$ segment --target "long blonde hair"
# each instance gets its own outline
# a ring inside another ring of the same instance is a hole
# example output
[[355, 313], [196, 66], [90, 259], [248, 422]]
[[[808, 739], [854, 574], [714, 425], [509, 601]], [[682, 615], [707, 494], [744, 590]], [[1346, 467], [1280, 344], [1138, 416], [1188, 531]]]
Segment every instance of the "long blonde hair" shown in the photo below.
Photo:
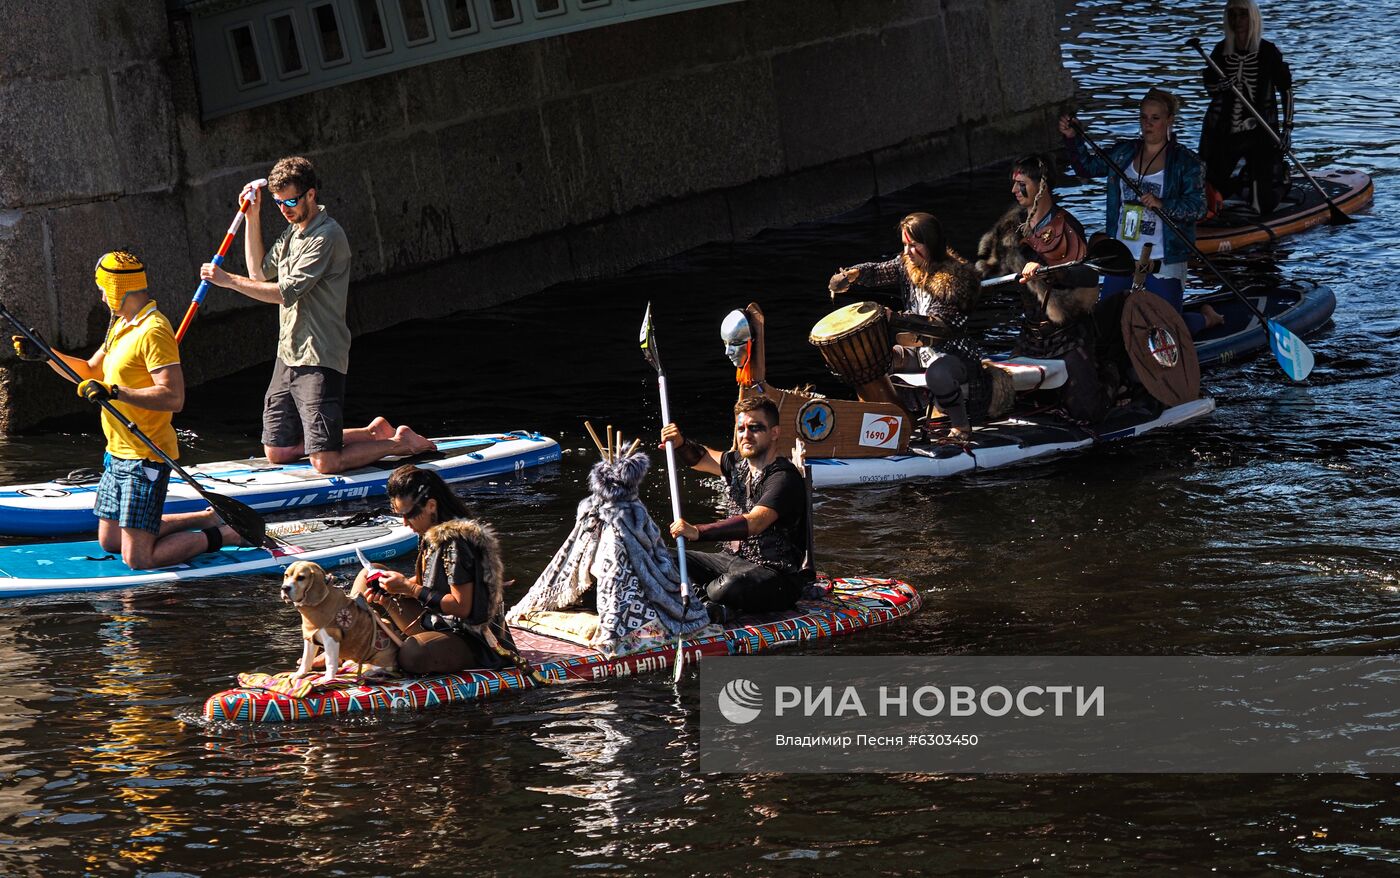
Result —
[[[1262, 19], [1260, 11], [1255, 0], [1227, 0], [1223, 16], [1225, 54], [1248, 54], [1257, 51], [1262, 35]], [[1229, 22], [1229, 10], [1236, 8], [1248, 10], [1249, 18], [1249, 29], [1247, 41], [1247, 45], [1243, 47], [1236, 47], [1234, 43], [1234, 34]]]

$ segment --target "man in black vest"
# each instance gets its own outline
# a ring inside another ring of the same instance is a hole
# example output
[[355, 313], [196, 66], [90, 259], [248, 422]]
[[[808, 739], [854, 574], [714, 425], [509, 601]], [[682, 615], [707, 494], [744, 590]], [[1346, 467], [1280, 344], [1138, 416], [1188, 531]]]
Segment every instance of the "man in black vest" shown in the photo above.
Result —
[[777, 406], [766, 397], [748, 397], [735, 405], [735, 451], [721, 452], [685, 438], [674, 423], [664, 426], [661, 440], [676, 443], [678, 460], [694, 469], [724, 478], [731, 517], [697, 526], [682, 519], [671, 523], [670, 534], [690, 540], [728, 543], [718, 552], [687, 551], [688, 566], [713, 621], [724, 623], [738, 611], [763, 612], [793, 608], [807, 579], [802, 567], [806, 549], [807, 517], [806, 484], [802, 473], [783, 455]]

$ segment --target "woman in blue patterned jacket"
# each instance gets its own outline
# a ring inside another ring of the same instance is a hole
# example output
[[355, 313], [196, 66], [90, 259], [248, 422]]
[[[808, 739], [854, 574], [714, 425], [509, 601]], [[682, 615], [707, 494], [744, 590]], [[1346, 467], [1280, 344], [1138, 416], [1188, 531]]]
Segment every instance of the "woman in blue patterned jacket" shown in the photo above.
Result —
[[[1152, 87], [1142, 99], [1140, 107], [1141, 136], [1119, 141], [1106, 150], [1109, 158], [1143, 194], [1140, 201], [1128, 184], [1114, 176], [1108, 183], [1106, 224], [1111, 235], [1126, 244], [1136, 258], [1146, 243], [1153, 243], [1152, 256], [1161, 258], [1162, 266], [1147, 278], [1146, 287], [1181, 311], [1187, 265], [1195, 239], [1195, 223], [1205, 213], [1204, 168], [1197, 154], [1176, 140], [1172, 131], [1180, 101], [1168, 92]], [[1062, 116], [1058, 125], [1077, 175], [1090, 178], [1113, 174], [1108, 165], [1079, 138], [1069, 116]], [[1222, 321], [1221, 316], [1207, 307], [1199, 314], [1183, 315], [1193, 335]], [[1100, 293], [1100, 302], [1125, 291], [1132, 281], [1126, 277], [1107, 277]], [[1187, 239], [1166, 227], [1159, 214], [1168, 218]]]

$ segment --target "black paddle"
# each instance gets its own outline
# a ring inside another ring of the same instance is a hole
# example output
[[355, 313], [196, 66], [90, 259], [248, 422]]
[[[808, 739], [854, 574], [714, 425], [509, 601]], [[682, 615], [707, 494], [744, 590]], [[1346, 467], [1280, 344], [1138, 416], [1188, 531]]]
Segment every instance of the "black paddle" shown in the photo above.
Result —
[[[1165, 225], [1177, 235], [1193, 254], [1217, 276], [1224, 286], [1249, 308], [1266, 328], [1270, 348], [1281, 368], [1292, 380], [1300, 382], [1305, 380], [1313, 369], [1314, 359], [1312, 352], [1300, 338], [1277, 322], [1269, 318], [1208, 259], [1164, 211], [1155, 211]], [[1077, 119], [1070, 116], [1070, 123], [1086, 143], [1114, 174], [1141, 200], [1144, 193], [1086, 133]]]
[[[1085, 257], [1081, 260], [1040, 267], [1033, 274], [1040, 275], [1081, 264], [1102, 275], [1110, 275], [1123, 276], [1132, 274], [1135, 267], [1135, 261], [1126, 245], [1116, 239], [1109, 237], [1103, 237], [1090, 244]], [[987, 287], [1011, 282], [1021, 277], [1020, 273], [1012, 273], [987, 279], [981, 281], [981, 287]]]
[[[250, 507], [240, 501], [207, 491], [187, 472], [107, 400], [100, 400], [99, 404], [176, 472], [209, 503], [214, 510], [244, 541], [254, 546], [273, 545], [273, 539], [267, 536], [265, 521]], [[55, 353], [32, 327], [27, 327], [0, 302], [0, 315], [17, 329], [74, 382], [81, 383], [82, 379], [72, 367]]]
[[1203, 49], [1199, 39], [1191, 37], [1185, 43], [1195, 50], [1229, 86], [1236, 97], [1274, 141], [1275, 145], [1281, 147], [1296, 167], [1325, 200], [1329, 207], [1330, 215], [1329, 224], [1338, 225], [1353, 223], [1357, 221], [1343, 212], [1318, 182], [1300, 162], [1290, 148], [1284, 147], [1281, 137], [1277, 134], [1239, 89], [1234, 82]]

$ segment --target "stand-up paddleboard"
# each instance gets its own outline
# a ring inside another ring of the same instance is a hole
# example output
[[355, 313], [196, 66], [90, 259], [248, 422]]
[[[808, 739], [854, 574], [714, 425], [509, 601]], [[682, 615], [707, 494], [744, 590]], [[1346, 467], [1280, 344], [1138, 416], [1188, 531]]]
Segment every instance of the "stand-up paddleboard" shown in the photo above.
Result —
[[[212, 695], [204, 705], [204, 716], [210, 720], [243, 723], [272, 723], [397, 711], [416, 711], [454, 703], [471, 703], [533, 688], [537, 685], [523, 670], [513, 667], [502, 670], [467, 671], [455, 674], [362, 684], [346, 678], [303, 692], [311, 683], [290, 681], [290, 674], [240, 674], [240, 687]], [[704, 656], [752, 654], [842, 635], [899, 620], [920, 608], [921, 596], [912, 586], [891, 579], [843, 578], [816, 583], [825, 596], [803, 601], [792, 611], [741, 617], [739, 625], [708, 636], [686, 638], [684, 647], [687, 666]], [[512, 634], [521, 653], [534, 669], [553, 683], [565, 684], [650, 673], [669, 673], [676, 655], [674, 643], [619, 657], [608, 657], [580, 646], [533, 631], [515, 629]], [[288, 625], [300, 624], [289, 615]]]
[[[1205, 254], [1230, 251], [1270, 242], [1330, 221], [1331, 209], [1327, 202], [1307, 180], [1296, 176], [1291, 182], [1290, 191], [1273, 212], [1262, 216], [1252, 211], [1231, 210], [1229, 205], [1217, 216], [1197, 224], [1195, 245]], [[1350, 170], [1329, 170], [1313, 175], [1343, 213], [1351, 214], [1371, 203], [1374, 193], [1372, 179], [1366, 173]]]
[[941, 478], [970, 472], [1000, 468], [1040, 458], [1082, 450], [1098, 444], [1130, 438], [1206, 416], [1215, 410], [1214, 399], [1203, 398], [1165, 409], [1151, 403], [1137, 403], [1112, 409], [1102, 420], [1086, 428], [1051, 412], [1020, 414], [974, 427], [969, 445], [912, 443], [908, 453], [871, 458], [807, 458], [815, 488], [822, 488], [900, 482], [913, 479]]
[[[1231, 363], [1269, 349], [1267, 331], [1250, 309], [1228, 290], [1189, 298], [1183, 308], [1188, 311], [1198, 311], [1204, 304], [1210, 304], [1224, 319], [1224, 324], [1204, 331], [1193, 339], [1201, 368]], [[1331, 318], [1336, 306], [1335, 295], [1330, 288], [1313, 281], [1303, 280], [1289, 282], [1278, 287], [1250, 286], [1242, 291], [1269, 319], [1277, 322], [1299, 337], [1305, 337], [1324, 327]]]
[[370, 560], [386, 560], [414, 550], [418, 536], [397, 518], [384, 515], [343, 519], [317, 519], [269, 524], [267, 532], [286, 543], [278, 549], [226, 547], [218, 551], [199, 555], [180, 565], [150, 570], [133, 570], [124, 564], [118, 553], [108, 553], [95, 541], [31, 544], [0, 547], [0, 597], [117, 589], [161, 583], [182, 582], [244, 574], [279, 573], [298, 560], [310, 560], [328, 568], [357, 562], [357, 550]]
[[[439, 450], [416, 456], [387, 458], [368, 466], [334, 475], [318, 474], [305, 459], [286, 465], [271, 464], [265, 457], [187, 466], [188, 471], [206, 489], [242, 502], [259, 511], [287, 511], [383, 494], [389, 473], [404, 462], [435, 471], [450, 483], [512, 472], [561, 459], [557, 441], [533, 432], [516, 431], [507, 433], [479, 434], [435, 439]], [[93, 532], [98, 524], [92, 513], [100, 472], [86, 472], [48, 483], [0, 487], [0, 535], [50, 535]], [[172, 476], [164, 512], [169, 513], [199, 511], [209, 504], [178, 476]]]

